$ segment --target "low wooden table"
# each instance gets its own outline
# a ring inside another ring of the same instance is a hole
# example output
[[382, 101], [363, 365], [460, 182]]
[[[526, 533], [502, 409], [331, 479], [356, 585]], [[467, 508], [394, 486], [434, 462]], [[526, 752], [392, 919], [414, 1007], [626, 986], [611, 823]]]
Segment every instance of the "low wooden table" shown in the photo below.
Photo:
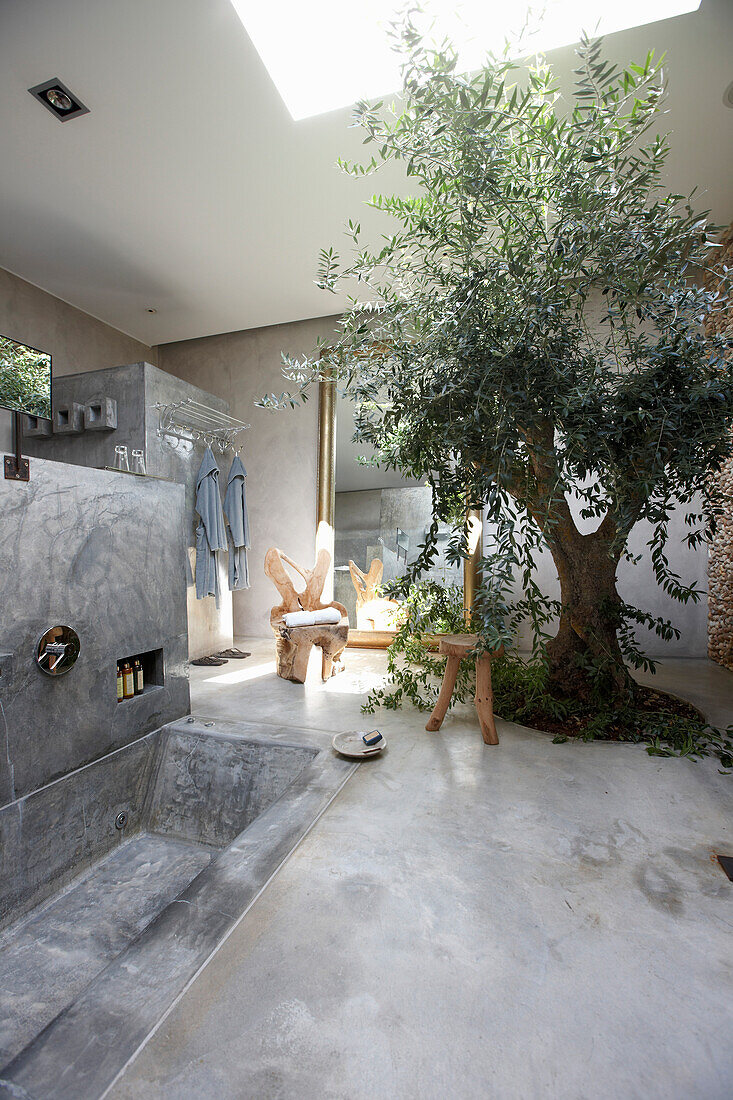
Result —
[[[461, 660], [475, 647], [478, 641], [478, 635], [441, 635], [438, 649], [447, 659], [443, 681], [436, 705], [425, 728], [432, 732], [439, 730], [447, 712], [455, 685]], [[493, 714], [493, 694], [491, 682], [491, 660], [503, 654], [503, 646], [496, 650], [484, 653], [476, 657], [476, 683], [475, 704], [484, 744], [497, 745], [499, 741]]]

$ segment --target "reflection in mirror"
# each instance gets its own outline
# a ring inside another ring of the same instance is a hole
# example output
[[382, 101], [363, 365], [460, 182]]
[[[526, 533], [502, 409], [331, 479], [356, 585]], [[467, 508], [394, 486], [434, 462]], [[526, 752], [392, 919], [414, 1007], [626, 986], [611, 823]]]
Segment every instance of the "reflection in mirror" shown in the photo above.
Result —
[[38, 350], [0, 335], [0, 407], [44, 418], [51, 418], [51, 356]]
[[[334, 597], [347, 608], [352, 631], [371, 633], [394, 632], [399, 603], [385, 597], [383, 590], [389, 582], [404, 574], [408, 565], [417, 558], [432, 520], [432, 496], [430, 487], [417, 480], [405, 479], [401, 473], [361, 463], [358, 457], [372, 458], [364, 444], [354, 442], [354, 405], [339, 394], [336, 403], [336, 435]], [[447, 585], [462, 584], [462, 567], [448, 564], [445, 554], [451, 529], [447, 525], [439, 531], [439, 552], [430, 571], [422, 576]]]

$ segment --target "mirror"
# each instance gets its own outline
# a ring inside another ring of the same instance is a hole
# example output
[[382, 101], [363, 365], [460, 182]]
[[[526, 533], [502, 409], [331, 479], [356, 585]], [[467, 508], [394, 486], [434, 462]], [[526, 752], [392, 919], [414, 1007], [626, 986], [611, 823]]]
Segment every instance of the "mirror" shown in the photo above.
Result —
[[51, 387], [52, 365], [51, 355], [0, 335], [0, 408], [16, 411], [47, 419], [51, 419]]
[[[360, 463], [360, 456], [370, 458], [364, 444], [354, 443], [354, 405], [338, 393], [335, 402], [334, 563], [334, 598], [347, 608], [351, 627], [349, 644], [388, 645], [395, 628], [394, 620], [399, 611], [399, 603], [383, 596], [382, 587], [403, 574], [418, 555], [432, 521], [432, 494], [429, 486], [418, 480], [407, 479], [399, 472]], [[422, 578], [435, 580], [446, 586], [463, 584], [463, 571], [460, 565], [449, 565], [445, 554], [451, 529], [447, 526], [439, 532], [438, 554], [431, 570]]]

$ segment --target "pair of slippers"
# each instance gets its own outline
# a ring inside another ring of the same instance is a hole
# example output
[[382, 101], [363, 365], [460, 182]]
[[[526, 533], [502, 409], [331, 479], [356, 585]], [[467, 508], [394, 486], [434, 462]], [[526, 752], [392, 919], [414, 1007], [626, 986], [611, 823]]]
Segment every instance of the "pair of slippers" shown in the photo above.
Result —
[[194, 665], [208, 667], [217, 667], [227, 663], [229, 659], [245, 659], [252, 654], [233, 648], [229, 648], [215, 655], [207, 656], [192, 660], [190, 663]]

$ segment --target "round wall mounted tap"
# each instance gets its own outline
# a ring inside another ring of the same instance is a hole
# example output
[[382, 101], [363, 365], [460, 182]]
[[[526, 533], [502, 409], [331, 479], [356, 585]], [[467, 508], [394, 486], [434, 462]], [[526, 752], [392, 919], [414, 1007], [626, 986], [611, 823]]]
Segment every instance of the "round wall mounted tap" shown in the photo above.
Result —
[[65, 674], [73, 667], [80, 653], [80, 640], [75, 630], [67, 626], [60, 625], [49, 628], [38, 641], [36, 652], [36, 662], [41, 671], [50, 676], [59, 676]]

